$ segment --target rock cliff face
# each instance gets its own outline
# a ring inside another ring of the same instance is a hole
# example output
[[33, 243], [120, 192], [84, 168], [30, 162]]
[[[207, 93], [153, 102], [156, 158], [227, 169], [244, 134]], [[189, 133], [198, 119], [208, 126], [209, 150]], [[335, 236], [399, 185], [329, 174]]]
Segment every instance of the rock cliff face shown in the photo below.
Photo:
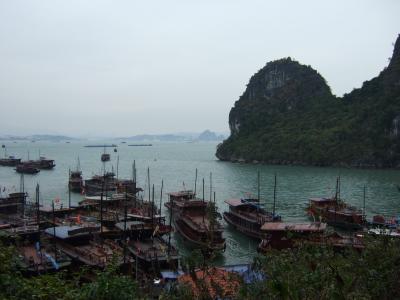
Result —
[[216, 156], [221, 160], [253, 162], [254, 161], [282, 164], [325, 165], [339, 165], [361, 167], [400, 167], [400, 37], [396, 42], [393, 55], [387, 68], [377, 77], [364, 83], [361, 89], [356, 89], [340, 98], [333, 96], [323, 77], [309, 66], [304, 66], [289, 58], [271, 62], [252, 76], [245, 91], [231, 110], [229, 115], [230, 137], [218, 146]]

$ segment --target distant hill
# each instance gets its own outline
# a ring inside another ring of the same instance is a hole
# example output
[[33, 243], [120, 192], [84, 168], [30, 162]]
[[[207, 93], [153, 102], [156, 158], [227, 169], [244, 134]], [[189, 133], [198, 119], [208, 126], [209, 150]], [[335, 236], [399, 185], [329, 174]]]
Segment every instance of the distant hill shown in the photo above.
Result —
[[250, 162], [255, 161], [277, 164], [293, 164], [325, 166], [330, 165], [361, 167], [375, 167], [400, 168], [400, 35], [395, 44], [393, 55], [388, 66], [377, 77], [365, 82], [361, 88], [356, 89], [340, 98], [333, 96], [324, 78], [315, 70], [289, 58], [282, 59], [267, 63], [265, 67], [252, 76], [245, 91], [231, 110], [229, 115], [230, 137], [217, 147], [216, 156], [221, 160]]
[[209, 130], [206, 130], [200, 134], [197, 138], [197, 140], [202, 141], [222, 141], [225, 137], [222, 135], [217, 135], [216, 133]]
[[210, 130], [206, 130], [201, 133], [195, 133], [167, 134], [158, 134], [152, 135], [148, 134], [138, 135], [127, 137], [121, 137], [117, 140], [127, 140], [135, 142], [157, 141], [162, 142], [176, 142], [199, 141], [221, 141], [226, 137], [223, 135], [218, 135]]
[[76, 138], [68, 137], [69, 136], [55, 135], [38, 135], [20, 136], [6, 135], [0, 137], [0, 140], [26, 140], [45, 141], [54, 141], [52, 142], [66, 141], [77, 140]]

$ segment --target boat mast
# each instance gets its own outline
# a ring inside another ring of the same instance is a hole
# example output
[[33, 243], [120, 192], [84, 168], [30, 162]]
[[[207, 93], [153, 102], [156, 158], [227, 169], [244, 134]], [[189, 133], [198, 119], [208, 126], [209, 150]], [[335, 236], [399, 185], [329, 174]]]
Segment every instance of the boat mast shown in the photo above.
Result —
[[[68, 185], [68, 202], [69, 206], [67, 207], [71, 208], [71, 187], [69, 182]], [[69, 168], [69, 178], [71, 178], [71, 171]]]
[[212, 200], [212, 172], [210, 172], [210, 203]]
[[366, 220], [366, 215], [365, 211], [366, 207], [366, 187], [364, 184], [363, 191], [363, 222], [367, 221]]
[[[160, 196], [160, 203], [159, 212], [161, 218], [162, 199], [163, 197], [163, 178], [162, 181]], [[161, 223], [161, 219], [160, 217], [160, 221]]]
[[169, 219], [169, 227], [168, 244], [168, 256], [170, 255], [171, 241], [171, 233], [172, 229], [171, 231], [172, 225], [172, 213], [173, 201], [173, 197], [170, 196], [170, 207], [169, 216], [170, 214]]
[[103, 221], [103, 197], [104, 191], [105, 179], [105, 175], [103, 175], [102, 189], [101, 193], [100, 202], [100, 231], [102, 235], [103, 231], [103, 225], [102, 227]]
[[[205, 187], [204, 183], [204, 179], [203, 177], [202, 184], [202, 201], [204, 205], [205, 202], [204, 187]], [[203, 224], [204, 222], [204, 218], [205, 212], [202, 213], [203, 219]]]
[[55, 216], [54, 199], [52, 202], [52, 206], [53, 222], [53, 234], [54, 250], [54, 258], [57, 263], [57, 253], [56, 236], [56, 229]]
[[[39, 195], [40, 197], [39, 192], [39, 184], [37, 184], [36, 189], [36, 200], [35, 198], [36, 206], [36, 213], [37, 225], [40, 226], [40, 209], [39, 211], [40, 205]], [[40, 240], [40, 233], [39, 235], [39, 242]]]
[[195, 176], [195, 182], [194, 193], [194, 197], [196, 195], [197, 181], [198, 174], [198, 170], [196, 167]]
[[152, 186], [152, 195], [151, 210], [151, 214], [152, 220], [153, 230], [154, 228], [154, 209], [155, 205], [154, 200], [154, 183]]
[[78, 155], [77, 162], [77, 171], [80, 171], [80, 159]]
[[22, 204], [22, 214], [24, 217], [25, 213], [25, 198], [26, 198], [24, 182], [24, 173], [21, 173], [20, 180], [20, 191], [23, 195], [22, 194], [23, 199]]
[[258, 192], [257, 197], [259, 204], [260, 202], [260, 171], [258, 171], [257, 174], [257, 186]]
[[[147, 176], [148, 192], [148, 205], [151, 205], [151, 194], [150, 177], [150, 173], [149, 168], [148, 166], [147, 172]], [[151, 211], [152, 210], [148, 209], [147, 213], [150, 218], [151, 215]], [[144, 205], [144, 200], [143, 203]]]
[[127, 240], [127, 235], [126, 231], [127, 231], [127, 198], [127, 186], [125, 186], [125, 190], [124, 213], [124, 255], [123, 260], [125, 265], [126, 261], [126, 250], [127, 244], [126, 246]]
[[277, 176], [275, 172], [274, 179], [274, 191], [273, 206], [273, 217], [275, 218], [276, 201], [276, 194], [277, 180]]
[[119, 155], [117, 155], [117, 162], [116, 173], [116, 177], [118, 181], [119, 167]]

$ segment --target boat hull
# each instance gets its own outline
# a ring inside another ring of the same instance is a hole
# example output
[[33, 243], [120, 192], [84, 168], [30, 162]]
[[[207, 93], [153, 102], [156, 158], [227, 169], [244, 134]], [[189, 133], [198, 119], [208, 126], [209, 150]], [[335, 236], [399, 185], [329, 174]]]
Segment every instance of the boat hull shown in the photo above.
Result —
[[261, 228], [258, 233], [258, 231], [247, 228], [238, 224], [232, 220], [232, 216], [231, 213], [227, 212], [224, 212], [223, 215], [224, 220], [231, 226], [233, 227], [240, 232], [245, 235], [256, 239], [261, 239], [262, 237], [262, 235]]

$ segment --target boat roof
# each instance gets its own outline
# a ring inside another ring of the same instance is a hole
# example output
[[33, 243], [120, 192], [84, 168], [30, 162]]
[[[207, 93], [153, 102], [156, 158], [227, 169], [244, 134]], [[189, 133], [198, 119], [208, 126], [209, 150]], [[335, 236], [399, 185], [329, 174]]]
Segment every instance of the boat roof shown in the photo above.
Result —
[[251, 199], [238, 199], [235, 198], [231, 199], [225, 200], [225, 204], [226, 203], [230, 206], [236, 207], [241, 206], [250, 206], [258, 208], [263, 208], [261, 207], [265, 204], [261, 203], [259, 203], [258, 200], [251, 201], [253, 200]]
[[[142, 225], [147, 224], [141, 221], [127, 221], [126, 223], [126, 227], [128, 231], [132, 226]], [[119, 222], [115, 224], [115, 228], [116, 226], [118, 229], [123, 231], [125, 227], [125, 222]]]
[[[59, 227], [55, 227], [55, 235], [56, 237], [61, 239], [65, 239], [69, 238], [73, 236], [82, 236], [94, 231], [98, 231], [100, 228], [100, 226], [92, 226], [88, 227], [78, 226], [57, 226]], [[46, 233], [52, 236], [53, 236], [54, 232], [54, 227], [50, 227], [45, 230]]]
[[[74, 211], [78, 208], [76, 207], [56, 207], [58, 208], [54, 208], [54, 212], [56, 213], [63, 212]], [[39, 210], [40, 212], [45, 213], [51, 213], [53, 212], [53, 208], [48, 206], [44, 206], [46, 207], [40, 207]]]
[[188, 190], [184, 191], [172, 192], [168, 193], [168, 195], [176, 197], [182, 197], [190, 195], [194, 195], [194, 192], [191, 190]]
[[234, 207], [239, 206], [245, 204], [243, 203], [242, 203], [241, 199], [227, 199], [229, 200], [225, 200], [225, 204], [226, 203], [231, 206], [236, 206]]
[[319, 197], [315, 197], [317, 198], [309, 198], [310, 201], [315, 202], [327, 202], [336, 201], [335, 198]]
[[299, 223], [277, 222], [266, 222], [261, 228], [261, 230], [266, 231], [289, 231], [287, 230], [294, 231], [309, 231], [320, 232], [325, 230], [327, 225], [324, 223], [317, 222], [311, 223]]

